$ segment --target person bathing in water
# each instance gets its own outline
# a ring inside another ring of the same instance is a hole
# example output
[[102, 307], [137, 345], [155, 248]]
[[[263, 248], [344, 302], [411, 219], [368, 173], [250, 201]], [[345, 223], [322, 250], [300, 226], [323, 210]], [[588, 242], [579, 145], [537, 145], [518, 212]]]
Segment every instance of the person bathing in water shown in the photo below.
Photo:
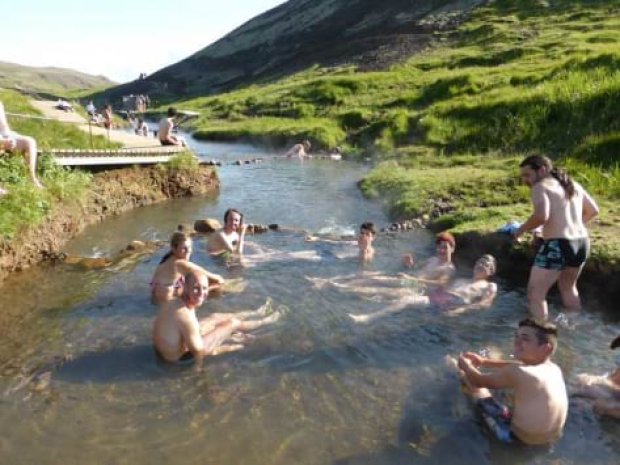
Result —
[[357, 240], [323, 238], [318, 236], [308, 235], [305, 239], [306, 242], [319, 242], [340, 245], [357, 245], [359, 252], [358, 256], [361, 263], [369, 263], [374, 258], [375, 250], [373, 244], [376, 234], [375, 224], [371, 222], [366, 222], [360, 225], [359, 234]]
[[[356, 323], [369, 323], [380, 317], [399, 312], [410, 306], [419, 308], [433, 305], [443, 310], [449, 310], [448, 314], [453, 315], [459, 314], [474, 308], [486, 309], [491, 306], [497, 294], [497, 285], [489, 280], [496, 272], [496, 259], [490, 255], [484, 255], [474, 264], [472, 279], [459, 279], [447, 288], [441, 287], [432, 289], [425, 295], [413, 293], [408, 289], [390, 289], [400, 297], [398, 301], [375, 313], [364, 315], [348, 314]], [[363, 286], [356, 288], [348, 288], [353, 292], [363, 293], [376, 291], [376, 288]]]
[[209, 289], [209, 280], [204, 272], [193, 270], [185, 275], [181, 298], [168, 301], [161, 306], [153, 327], [153, 343], [157, 354], [165, 361], [172, 362], [193, 358], [200, 364], [205, 357], [243, 349], [243, 342], [251, 341], [252, 336], [245, 333], [276, 322], [282, 315], [277, 311], [268, 315], [271, 307], [268, 303], [256, 310], [226, 314], [214, 313], [199, 321], [195, 311], [207, 300]]
[[217, 274], [211, 273], [199, 266], [189, 261], [192, 250], [192, 239], [184, 233], [180, 232], [176, 232], [171, 236], [170, 246], [170, 250], [162, 259], [157, 267], [150, 284], [151, 288], [151, 300], [153, 304], [160, 304], [181, 296], [184, 282], [183, 281], [185, 275], [191, 271], [197, 271], [202, 272], [208, 277], [211, 288], [218, 287], [224, 283], [224, 278]]
[[[572, 390], [572, 395], [590, 400], [595, 412], [599, 414], [609, 416], [616, 419], [620, 419], [620, 352], [615, 357], [615, 369], [609, 373], [602, 375], [592, 375], [583, 373], [578, 375]], [[613, 340], [610, 347], [613, 349], [620, 347], [620, 335]]]
[[210, 236], [207, 245], [208, 252], [213, 255], [220, 255], [228, 253], [243, 254], [245, 238], [247, 227], [243, 220], [244, 216], [241, 212], [233, 208], [229, 208], [224, 215], [224, 227]]
[[309, 140], [305, 140], [297, 144], [296, 144], [287, 151], [284, 156], [290, 158], [296, 157], [302, 159], [306, 157], [310, 157], [309, 153], [311, 148], [311, 144]]
[[578, 310], [582, 307], [576, 284], [589, 253], [590, 246], [586, 224], [598, 214], [599, 210], [597, 205], [590, 195], [564, 171], [554, 168], [550, 159], [540, 155], [533, 155], [524, 159], [520, 165], [522, 181], [531, 188], [531, 198], [535, 212], [513, 233], [517, 239], [524, 233], [542, 226], [544, 243], [540, 246], [531, 270], [528, 286], [527, 295], [529, 310], [535, 318], [547, 319], [548, 313], [546, 296], [550, 288], [557, 282], [564, 306], [571, 310]]
[[[442, 285], [446, 284], [451, 278], [455, 272], [455, 267], [452, 261], [452, 256], [455, 251], [456, 244], [454, 236], [448, 232], [443, 232], [436, 235], [435, 241], [436, 249], [436, 255], [427, 260], [417, 272], [415, 276], [404, 274], [400, 275], [404, 278], [412, 279], [429, 284]], [[406, 254], [403, 258], [403, 263], [406, 268], [413, 268], [416, 263], [414, 254]]]
[[[462, 380], [470, 392], [487, 425], [500, 441], [508, 443], [519, 442], [529, 445], [539, 445], [553, 443], [561, 436], [567, 415], [568, 401], [565, 383], [561, 369], [550, 359], [557, 346], [557, 330], [555, 325], [539, 320], [525, 319], [520, 321], [514, 339], [514, 360], [506, 360], [486, 358], [472, 352], [461, 354], [457, 360], [450, 356], [445, 357], [447, 364], [452, 368], [458, 369]], [[512, 411], [493, 397], [490, 389], [509, 389], [513, 391], [514, 402]]]

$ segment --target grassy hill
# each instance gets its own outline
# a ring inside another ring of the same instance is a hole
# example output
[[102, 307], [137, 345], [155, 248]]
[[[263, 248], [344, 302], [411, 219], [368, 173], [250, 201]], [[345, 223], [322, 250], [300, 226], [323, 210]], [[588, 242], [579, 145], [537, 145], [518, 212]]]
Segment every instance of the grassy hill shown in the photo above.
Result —
[[[528, 214], [527, 191], [518, 185], [516, 165], [522, 154], [532, 151], [545, 151], [567, 168], [603, 202], [605, 221], [617, 224], [620, 212], [615, 205], [620, 197], [620, 116], [620, 0], [496, 0], [474, 10], [468, 20], [452, 31], [436, 35], [433, 46], [386, 71], [361, 72], [354, 67], [322, 68], [317, 66], [267, 85], [255, 85], [220, 95], [177, 101], [177, 105], [203, 113], [196, 123], [196, 137], [219, 140], [246, 139], [280, 145], [308, 137], [320, 148], [343, 145], [348, 153], [371, 153], [384, 160], [361, 185], [365, 193], [386, 198], [395, 217], [430, 215], [439, 227], [491, 230], [508, 219], [523, 218]], [[617, 229], [602, 228], [594, 233], [604, 239]]]
[[42, 93], [57, 96], [68, 96], [69, 92], [86, 90], [91, 91], [116, 85], [115, 83], [103, 76], [95, 76], [68, 69], [49, 67], [30, 67], [12, 63], [0, 62], [0, 88], [13, 89], [33, 93]]

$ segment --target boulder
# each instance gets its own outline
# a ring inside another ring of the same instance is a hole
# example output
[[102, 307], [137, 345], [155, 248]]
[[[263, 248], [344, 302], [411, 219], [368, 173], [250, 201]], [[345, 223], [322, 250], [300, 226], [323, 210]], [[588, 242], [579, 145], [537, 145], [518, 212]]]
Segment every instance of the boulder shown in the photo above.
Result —
[[222, 224], [216, 219], [210, 218], [206, 218], [208, 219], [196, 220], [194, 224], [194, 231], [205, 234], [211, 233], [222, 228]]

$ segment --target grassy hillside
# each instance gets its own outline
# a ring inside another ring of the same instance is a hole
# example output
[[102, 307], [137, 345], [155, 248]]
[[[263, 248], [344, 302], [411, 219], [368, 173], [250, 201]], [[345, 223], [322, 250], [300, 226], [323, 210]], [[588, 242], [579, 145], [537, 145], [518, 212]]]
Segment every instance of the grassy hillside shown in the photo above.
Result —
[[[36, 224], [43, 220], [57, 202], [79, 199], [89, 183], [90, 175], [77, 171], [72, 171], [55, 165], [49, 156], [44, 155], [39, 158], [38, 170], [42, 181], [46, 189], [38, 190], [33, 187], [28, 178], [24, 161], [20, 155], [1, 154], [0, 159], [0, 185], [8, 190], [10, 194], [0, 197], [0, 239], [9, 238], [26, 226]], [[12, 130], [35, 137], [41, 150], [52, 148], [71, 148], [90, 147], [89, 135], [72, 125], [52, 121], [14, 118], [9, 116], [9, 121]], [[13, 91], [0, 90], [0, 99], [8, 113], [39, 115], [39, 112], [30, 105], [27, 98]], [[104, 148], [117, 147], [119, 144], [110, 144], [103, 136], [95, 136], [93, 140], [95, 148]]]
[[[269, 85], [250, 87], [229, 93], [178, 102], [179, 106], [203, 112], [196, 124], [196, 136], [211, 139], [248, 139], [282, 145], [307, 136], [320, 148], [343, 145], [349, 153], [366, 152], [384, 160], [361, 185], [366, 194], [386, 197], [394, 216], [429, 215], [437, 220], [437, 227], [451, 227], [462, 230], [494, 228], [509, 218], [524, 218], [528, 211], [527, 191], [517, 185], [516, 168], [519, 158], [528, 151], [545, 151], [566, 167], [602, 201], [607, 220], [617, 224], [620, 213], [615, 206], [620, 196], [620, 116], [620, 0], [497, 0], [475, 10], [468, 20], [451, 33], [437, 35], [434, 47], [385, 72], [359, 72], [352, 68], [324, 69], [316, 67]], [[603, 239], [608, 228], [600, 229]]]
[[112, 86], [116, 83], [103, 76], [95, 76], [68, 69], [49, 67], [42, 68], [25, 66], [12, 63], [0, 62], [0, 88], [16, 89], [28, 92], [41, 93], [68, 97], [72, 92], [85, 90], [92, 91]]

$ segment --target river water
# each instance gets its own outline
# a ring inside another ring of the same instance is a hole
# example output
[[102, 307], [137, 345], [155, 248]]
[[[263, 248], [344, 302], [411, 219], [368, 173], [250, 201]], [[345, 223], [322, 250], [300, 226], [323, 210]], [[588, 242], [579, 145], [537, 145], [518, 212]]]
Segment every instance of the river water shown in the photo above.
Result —
[[[281, 464], [617, 464], [620, 450], [620, 428], [573, 399], [564, 437], [551, 449], [530, 451], [498, 444], [483, 431], [456, 378], [443, 367], [442, 356], [468, 349], [496, 348], [509, 355], [516, 321], [525, 316], [524, 291], [500, 282], [500, 294], [492, 309], [451, 318], [430, 309], [403, 312], [360, 327], [345, 315], [379, 310], [385, 302], [312, 286], [306, 277], [326, 277], [357, 272], [358, 266], [347, 247], [304, 243], [303, 233], [293, 230], [253, 236], [249, 241], [277, 251], [306, 252], [312, 260], [275, 260], [244, 269], [227, 268], [206, 256], [204, 238], [195, 239], [193, 260], [227, 277], [244, 277], [245, 292], [211, 298], [198, 314], [256, 308], [268, 297], [288, 310], [281, 322], [259, 331], [257, 340], [243, 351], [210, 359], [201, 373], [188, 366], [166, 366], [157, 362], [149, 341], [155, 310], [148, 300], [148, 282], [165, 249], [101, 270], [84, 271], [67, 266], [30, 270], [7, 279], [0, 295], [0, 464], [35, 464]], [[355, 184], [365, 172], [364, 166], [318, 160], [305, 161], [269, 160], [269, 155], [249, 146], [193, 142], [197, 151], [224, 161], [266, 156], [265, 163], [220, 168], [222, 187], [219, 197], [177, 200], [136, 210], [92, 227], [65, 247], [69, 253], [88, 256], [112, 256], [132, 240], [167, 239], [179, 223], [192, 223], [196, 218], [220, 217], [229, 206], [243, 210], [249, 223], [275, 223], [316, 232], [352, 233], [363, 220], [385, 226], [388, 220], [381, 205], [362, 198]], [[612, 355], [606, 346], [620, 331], [620, 325], [606, 322], [593, 310], [564, 320], [557, 359], [569, 380], [582, 371], [601, 373], [612, 367]], [[413, 249], [421, 260], [433, 252], [432, 237], [424, 231], [378, 236], [373, 270], [399, 272], [402, 252]]]

